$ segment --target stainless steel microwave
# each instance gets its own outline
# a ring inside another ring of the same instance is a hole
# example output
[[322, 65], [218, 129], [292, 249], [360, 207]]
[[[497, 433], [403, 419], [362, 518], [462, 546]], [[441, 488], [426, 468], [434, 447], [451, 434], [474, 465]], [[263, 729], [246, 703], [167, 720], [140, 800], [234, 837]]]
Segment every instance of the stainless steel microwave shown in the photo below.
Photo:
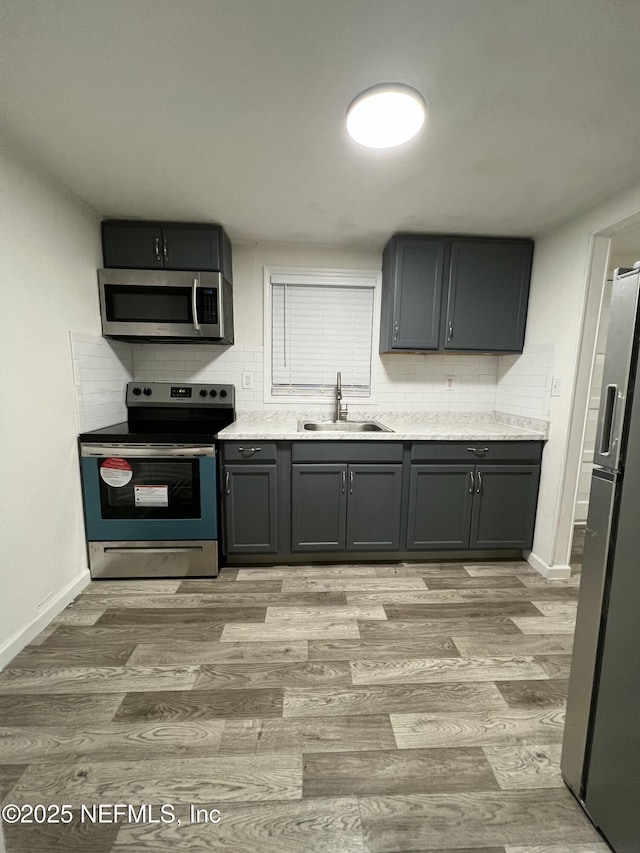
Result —
[[199, 342], [230, 344], [234, 343], [232, 292], [232, 285], [218, 272], [191, 272], [159, 270], [100, 269], [98, 273], [103, 336], [133, 341]]

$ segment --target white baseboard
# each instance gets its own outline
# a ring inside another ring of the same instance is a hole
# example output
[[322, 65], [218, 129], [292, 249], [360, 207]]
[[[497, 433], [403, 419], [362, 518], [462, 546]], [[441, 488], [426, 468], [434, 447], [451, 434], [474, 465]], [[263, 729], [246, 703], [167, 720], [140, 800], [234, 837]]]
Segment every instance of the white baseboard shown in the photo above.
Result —
[[91, 579], [88, 569], [84, 569], [77, 577], [69, 583], [56, 595], [47, 602], [46, 608], [40, 611], [31, 621], [12, 636], [0, 646], [0, 671], [57, 616], [89, 583]]
[[562, 580], [570, 578], [571, 574], [571, 567], [568, 565], [549, 565], [543, 559], [533, 552], [529, 552], [526, 556], [527, 562], [541, 574], [545, 578], [551, 580]]

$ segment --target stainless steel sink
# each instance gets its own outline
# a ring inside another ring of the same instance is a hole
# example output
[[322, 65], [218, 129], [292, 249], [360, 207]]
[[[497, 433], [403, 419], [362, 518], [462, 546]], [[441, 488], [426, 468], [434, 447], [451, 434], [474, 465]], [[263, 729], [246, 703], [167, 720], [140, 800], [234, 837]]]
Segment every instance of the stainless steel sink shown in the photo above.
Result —
[[392, 430], [375, 421], [300, 421], [298, 424], [298, 431], [319, 431], [342, 432], [394, 432]]

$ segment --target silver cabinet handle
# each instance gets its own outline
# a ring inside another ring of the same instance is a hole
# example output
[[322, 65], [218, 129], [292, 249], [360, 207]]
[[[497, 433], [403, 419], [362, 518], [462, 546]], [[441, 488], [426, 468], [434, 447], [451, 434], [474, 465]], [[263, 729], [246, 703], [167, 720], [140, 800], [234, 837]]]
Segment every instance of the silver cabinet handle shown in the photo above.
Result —
[[194, 277], [193, 281], [192, 290], [192, 302], [193, 322], [193, 326], [194, 330], [199, 330], [200, 326], [197, 309], [197, 295], [198, 279]]
[[354, 476], [355, 476], [353, 471], [350, 471], [350, 494], [353, 494], [354, 486]]
[[398, 340], [399, 332], [399, 322], [397, 319], [394, 324], [394, 339], [393, 337], [394, 342]]
[[469, 446], [471, 447], [467, 447], [467, 451], [477, 454], [483, 455], [487, 453], [489, 451], [489, 447], [475, 447]]
[[469, 476], [470, 480], [468, 492], [470, 494], [472, 494], [474, 490], [474, 475], [473, 471], [469, 471]]
[[155, 254], [157, 261], [161, 262], [160, 247], [160, 238], [156, 238], [155, 241]]
[[476, 494], [481, 494], [482, 490], [482, 474], [478, 470], [477, 475], [477, 479]]
[[240, 447], [240, 446], [236, 449], [241, 453], [251, 453], [251, 454], [262, 451], [262, 447]]
[[163, 253], [164, 261], [167, 262], [169, 261], [169, 256], [168, 243], [166, 237], [163, 241]]
[[447, 341], [451, 341], [453, 334], [453, 322], [449, 320], [448, 324], [448, 328]]
[[346, 472], [344, 469], [341, 473], [342, 487], [342, 494], [345, 494], [346, 488]]
[[230, 472], [227, 471], [225, 475], [225, 492], [228, 496], [230, 493]]

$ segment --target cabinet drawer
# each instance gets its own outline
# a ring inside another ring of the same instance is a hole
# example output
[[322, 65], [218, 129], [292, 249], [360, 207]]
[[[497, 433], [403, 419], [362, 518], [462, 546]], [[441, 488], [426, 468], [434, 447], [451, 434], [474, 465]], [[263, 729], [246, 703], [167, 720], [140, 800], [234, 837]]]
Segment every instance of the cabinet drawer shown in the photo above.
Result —
[[399, 442], [340, 441], [316, 441], [294, 442], [292, 446], [292, 462], [298, 462], [351, 463], [368, 462], [375, 463], [402, 462], [403, 444]]
[[473, 463], [479, 462], [539, 462], [542, 454], [542, 442], [536, 441], [475, 441], [458, 442], [416, 442], [411, 445], [411, 462], [418, 462], [464, 461]]
[[253, 462], [276, 462], [276, 442], [265, 442], [258, 440], [249, 440], [251, 441], [233, 442], [225, 442], [224, 447], [224, 455], [225, 461], [242, 462], [242, 461]]

